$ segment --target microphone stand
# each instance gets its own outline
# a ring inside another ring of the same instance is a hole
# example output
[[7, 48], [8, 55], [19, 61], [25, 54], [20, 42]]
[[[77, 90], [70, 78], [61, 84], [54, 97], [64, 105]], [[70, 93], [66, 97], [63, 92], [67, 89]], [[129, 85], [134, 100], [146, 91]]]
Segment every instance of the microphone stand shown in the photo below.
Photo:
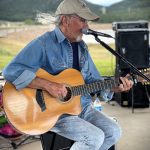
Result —
[[[150, 79], [147, 77], [142, 73], [132, 64], [124, 57], [114, 50], [108, 45], [104, 42], [99, 39], [98, 36], [99, 35], [94, 34], [95, 40], [99, 43], [105, 48], [109, 51], [116, 57], [118, 57], [118, 58], [129, 66], [133, 73], [138, 75], [143, 78], [149, 82], [150, 82]], [[132, 114], [133, 112], [133, 105], [134, 101], [133, 90], [134, 90], [132, 87], [132, 95], [131, 93], [132, 97]], [[134, 75], [132, 75], [133, 77], [133, 79], [135, 79]], [[135, 82], [137, 81], [133, 80], [134, 83], [137, 83]]]

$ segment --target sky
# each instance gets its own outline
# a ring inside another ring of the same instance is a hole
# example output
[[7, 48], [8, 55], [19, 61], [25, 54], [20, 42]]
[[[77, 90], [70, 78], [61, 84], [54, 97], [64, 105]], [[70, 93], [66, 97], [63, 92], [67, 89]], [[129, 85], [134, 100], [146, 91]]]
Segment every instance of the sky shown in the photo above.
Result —
[[94, 4], [97, 4], [105, 6], [110, 6], [110, 5], [121, 1], [123, 0], [86, 0]]

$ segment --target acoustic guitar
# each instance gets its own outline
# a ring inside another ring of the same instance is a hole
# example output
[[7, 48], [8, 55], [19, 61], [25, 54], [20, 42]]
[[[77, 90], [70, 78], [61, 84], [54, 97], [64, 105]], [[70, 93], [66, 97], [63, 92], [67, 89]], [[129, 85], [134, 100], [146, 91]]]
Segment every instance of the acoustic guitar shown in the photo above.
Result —
[[78, 115], [81, 111], [80, 96], [95, 92], [101, 90], [110, 89], [115, 86], [118, 85], [118, 81], [114, 79], [110, 79], [99, 81], [89, 84], [85, 84], [82, 76], [80, 72], [74, 69], [67, 69], [59, 74], [54, 76], [43, 70], [39, 69], [36, 74], [39, 77], [50, 81], [54, 81], [58, 83], [65, 83], [67, 91], [67, 96], [62, 99], [57, 99], [48, 94], [46, 91], [40, 89], [24, 88], [20, 90], [16, 90], [16, 88], [10, 82], [6, 82], [3, 88], [3, 106], [7, 117], [10, 122], [16, 129], [22, 133], [32, 135], [37, 135], [42, 134], [50, 130], [54, 126], [58, 119], [62, 114], [67, 114]]

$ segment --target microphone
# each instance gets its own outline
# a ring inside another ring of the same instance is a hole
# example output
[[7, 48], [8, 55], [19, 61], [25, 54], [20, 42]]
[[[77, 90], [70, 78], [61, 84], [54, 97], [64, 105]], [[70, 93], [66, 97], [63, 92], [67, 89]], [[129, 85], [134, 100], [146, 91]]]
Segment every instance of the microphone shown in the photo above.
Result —
[[90, 35], [90, 34], [94, 36], [101, 36], [111, 38], [115, 38], [110, 35], [100, 32], [95, 31], [90, 29], [84, 28], [84, 30], [83, 28], [81, 32], [86, 35]]

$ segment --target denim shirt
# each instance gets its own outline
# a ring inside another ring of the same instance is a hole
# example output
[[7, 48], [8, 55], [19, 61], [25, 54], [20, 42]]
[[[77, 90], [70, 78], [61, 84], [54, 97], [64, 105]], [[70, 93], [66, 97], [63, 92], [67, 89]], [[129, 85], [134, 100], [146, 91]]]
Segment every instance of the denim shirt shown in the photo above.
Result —
[[[67, 38], [63, 34], [57, 26], [53, 31], [44, 33], [44, 34], [30, 42], [26, 47], [24, 47], [20, 53], [4, 68], [3, 73], [4, 78], [15, 85], [16, 89], [21, 89], [27, 86], [36, 76], [35, 74], [38, 69], [41, 68], [45, 70], [49, 73], [53, 75], [55, 75], [59, 73], [68, 68], [72, 68], [73, 66], [73, 53], [71, 45]], [[85, 83], [90, 83], [94, 82], [98, 80], [103, 80], [95, 66], [87, 49], [87, 48], [86, 44], [82, 41], [80, 41], [78, 46], [79, 60], [79, 65], [81, 73], [85, 81]], [[91, 98], [90, 94], [85, 96], [81, 96], [81, 102], [83, 107], [91, 103]], [[114, 93], [112, 93], [108, 91], [102, 91], [102, 97], [106, 100], [111, 99], [113, 94]]]

